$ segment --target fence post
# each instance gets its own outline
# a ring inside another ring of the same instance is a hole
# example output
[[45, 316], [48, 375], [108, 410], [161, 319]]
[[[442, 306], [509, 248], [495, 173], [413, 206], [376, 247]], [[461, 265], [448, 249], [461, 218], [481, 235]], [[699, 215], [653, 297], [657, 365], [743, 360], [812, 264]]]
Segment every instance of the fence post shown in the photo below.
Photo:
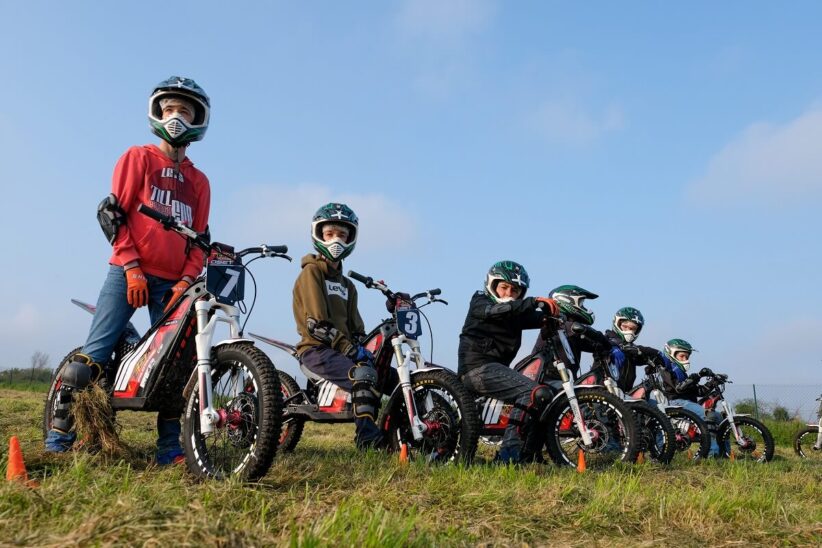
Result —
[[759, 413], [757, 397], [755, 384], [752, 384], [753, 388], [754, 408], [755, 417], [758, 421], [759, 419]]

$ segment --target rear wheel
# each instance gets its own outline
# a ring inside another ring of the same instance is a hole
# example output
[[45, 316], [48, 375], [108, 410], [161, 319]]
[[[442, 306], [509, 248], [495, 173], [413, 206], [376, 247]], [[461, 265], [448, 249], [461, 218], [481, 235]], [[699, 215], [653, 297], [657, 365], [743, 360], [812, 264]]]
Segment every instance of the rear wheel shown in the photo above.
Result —
[[544, 425], [547, 430], [547, 447], [549, 455], [554, 462], [562, 466], [578, 466], [581, 460], [579, 452], [583, 453], [585, 465], [589, 468], [605, 468], [619, 462], [635, 462], [637, 451], [636, 425], [633, 415], [621, 399], [605, 391], [578, 391], [577, 400], [581, 413], [591, 437], [591, 445], [585, 446], [568, 399], [563, 395], [552, 403], [547, 413]]
[[794, 449], [797, 455], [803, 458], [814, 460], [818, 462], [822, 462], [822, 440], [819, 440], [819, 426], [807, 427], [798, 432], [794, 439]]
[[740, 439], [736, 438], [729, 422], [725, 421], [717, 434], [717, 441], [719, 446], [720, 456], [730, 458], [760, 462], [769, 462], [774, 456], [774, 441], [771, 433], [765, 425], [752, 417], [742, 416], [733, 416], [734, 422], [740, 434]]
[[200, 426], [199, 382], [195, 387], [187, 402], [184, 420], [184, 447], [189, 471], [201, 478], [211, 477], [221, 479], [234, 476], [253, 481], [265, 475], [274, 457], [280, 437], [282, 406], [282, 394], [276, 369], [264, 353], [249, 343], [234, 343], [219, 347], [213, 351], [212, 369], [213, 407], [219, 418], [211, 433], [203, 433]]
[[658, 407], [650, 405], [643, 401], [636, 401], [629, 406], [634, 415], [637, 426], [638, 442], [637, 455], [639, 460], [641, 455], [663, 464], [669, 464], [673, 458], [676, 448], [674, 443], [675, 437], [675, 432], [670, 420]]
[[711, 434], [705, 421], [694, 412], [683, 408], [670, 408], [665, 411], [674, 426], [675, 434], [675, 444], [677, 453], [684, 453], [694, 460], [707, 458], [710, 452], [711, 440]]
[[[285, 408], [283, 414], [282, 428], [279, 440], [279, 451], [292, 452], [301, 438], [304, 428], [305, 420], [301, 418], [293, 418], [289, 416]], [[282, 371], [278, 371], [279, 378], [284, 407], [289, 405], [285, 402], [301, 392], [299, 386], [295, 379], [288, 374]]]
[[389, 451], [399, 451], [404, 443], [411, 453], [423, 456], [430, 462], [471, 462], [476, 451], [479, 434], [479, 420], [474, 399], [454, 374], [444, 370], [414, 372], [411, 379], [411, 386], [418, 417], [427, 427], [421, 440], [414, 440], [410, 426], [402, 389], [395, 390], [381, 412], [377, 422], [386, 437]]

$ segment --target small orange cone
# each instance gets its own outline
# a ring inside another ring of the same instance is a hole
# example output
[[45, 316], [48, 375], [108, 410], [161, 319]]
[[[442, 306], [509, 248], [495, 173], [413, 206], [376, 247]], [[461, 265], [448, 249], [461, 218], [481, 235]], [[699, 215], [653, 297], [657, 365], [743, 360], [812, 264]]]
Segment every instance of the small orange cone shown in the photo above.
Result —
[[645, 461], [644, 452], [638, 452], [637, 455], [636, 460], [636, 464], [643, 464]]
[[586, 471], [586, 466], [585, 453], [581, 448], [578, 452], [578, 457], [577, 470], [580, 474]]
[[408, 461], [408, 446], [406, 443], [402, 443], [400, 449], [399, 457], [399, 461], [402, 463], [407, 463]]
[[686, 453], [687, 458], [688, 460], [692, 460], [693, 459], [693, 455], [691, 450], [689, 448]]
[[19, 440], [17, 436], [12, 436], [9, 441], [8, 462], [6, 477], [7, 481], [18, 481], [31, 487], [38, 486], [37, 482], [33, 480], [29, 480], [23, 458], [22, 452], [20, 448]]
[[732, 463], [733, 462], [737, 459], [735, 457], [735, 453], [732, 449], [729, 453], [729, 459]]

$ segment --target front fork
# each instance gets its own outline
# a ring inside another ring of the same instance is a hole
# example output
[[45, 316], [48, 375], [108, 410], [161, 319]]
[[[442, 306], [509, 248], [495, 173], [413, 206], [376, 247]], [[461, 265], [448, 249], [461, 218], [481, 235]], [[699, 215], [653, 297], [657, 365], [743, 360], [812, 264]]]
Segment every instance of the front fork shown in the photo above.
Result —
[[[197, 367], [200, 422], [200, 433], [205, 434], [213, 433], [220, 417], [213, 405], [213, 395], [211, 353], [214, 333], [217, 322], [222, 321], [227, 322], [230, 327], [231, 338], [239, 338], [239, 311], [236, 307], [217, 303], [215, 299], [196, 301], [195, 306], [198, 330], [195, 339], [197, 358]], [[215, 313], [209, 320], [209, 312], [216, 308], [222, 310], [228, 318], [222, 318]]]
[[576, 395], [572, 377], [562, 360], [557, 360], [553, 363], [560, 375], [562, 386], [567, 398], [573, 414], [575, 423], [580, 433], [584, 445], [589, 447], [593, 444], [590, 432], [580, 409]]
[[[400, 335], [391, 340], [394, 350], [398, 365], [397, 369], [399, 378], [400, 386], [406, 406], [409, 422], [414, 440], [418, 441], [422, 439], [424, 433], [427, 429], [426, 425], [419, 419], [413, 395], [413, 391], [411, 383], [411, 363], [413, 362], [419, 368], [423, 367], [422, 359], [419, 349], [419, 343], [415, 340], [409, 339], [404, 335]], [[407, 352], [403, 352], [403, 344], [407, 344], [409, 348]], [[430, 398], [430, 394], [426, 397]], [[429, 401], [429, 405], [433, 404]]]
[[742, 435], [734, 421], [734, 410], [730, 404], [722, 398], [719, 403], [729, 423], [729, 426], [734, 436], [737, 445], [743, 445]]

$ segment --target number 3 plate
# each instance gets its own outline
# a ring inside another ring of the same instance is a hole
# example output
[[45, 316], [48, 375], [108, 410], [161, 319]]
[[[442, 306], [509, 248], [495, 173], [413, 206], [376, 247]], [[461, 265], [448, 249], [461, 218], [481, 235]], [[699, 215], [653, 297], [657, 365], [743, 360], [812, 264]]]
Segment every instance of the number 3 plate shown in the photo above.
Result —
[[238, 263], [220, 262], [215, 261], [208, 264], [206, 275], [206, 290], [214, 296], [219, 303], [226, 304], [234, 304], [244, 299], [244, 270], [242, 264]]
[[408, 337], [412, 339], [415, 339], [420, 336], [422, 332], [420, 318], [420, 311], [416, 308], [397, 309], [397, 322], [399, 330]]

